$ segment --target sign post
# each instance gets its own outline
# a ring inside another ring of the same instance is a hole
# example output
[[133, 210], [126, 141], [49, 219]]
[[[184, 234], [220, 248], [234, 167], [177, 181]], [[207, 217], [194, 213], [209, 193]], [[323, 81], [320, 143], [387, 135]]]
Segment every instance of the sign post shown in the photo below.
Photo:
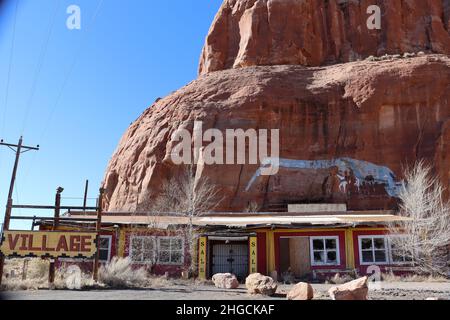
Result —
[[[55, 219], [53, 225], [53, 230], [57, 230], [59, 226], [60, 211], [61, 201], [61, 193], [62, 193], [64, 189], [60, 187], [59, 187], [56, 194], [55, 199], [55, 204], [54, 217]], [[54, 260], [50, 262], [49, 273], [49, 283], [53, 285], [55, 278], [55, 272], [57, 260], [56, 257]]]
[[100, 257], [100, 237], [101, 227], [102, 213], [103, 201], [103, 197], [105, 190], [104, 188], [101, 188], [100, 191], [98, 202], [97, 218], [96, 227], [97, 236], [96, 237], [97, 250], [94, 261], [93, 270], [93, 280], [97, 282], [98, 280], [99, 263]]
[[199, 251], [198, 249], [199, 255], [199, 278], [202, 279], [206, 279], [207, 274], [206, 270], [207, 252], [207, 237], [202, 236], [204, 237], [200, 237], [199, 242]]
[[252, 236], [249, 240], [250, 246], [250, 274], [258, 273], [257, 272], [257, 237]]

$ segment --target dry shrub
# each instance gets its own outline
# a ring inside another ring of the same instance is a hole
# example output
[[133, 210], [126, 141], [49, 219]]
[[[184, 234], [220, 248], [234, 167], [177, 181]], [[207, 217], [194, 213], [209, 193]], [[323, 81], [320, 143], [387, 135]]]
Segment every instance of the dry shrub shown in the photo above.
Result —
[[29, 262], [27, 273], [27, 278], [32, 279], [44, 279], [48, 280], [48, 276], [49, 272], [50, 262], [47, 260], [40, 259], [36, 258], [37, 259], [31, 259]]
[[144, 288], [149, 285], [149, 281], [146, 270], [142, 269], [132, 269], [132, 262], [130, 258], [122, 258], [114, 257], [109, 263], [101, 267], [99, 271], [99, 281], [107, 286], [111, 288], [136, 288], [134, 287]]
[[397, 282], [406, 282], [427, 283], [441, 283], [450, 282], [447, 278], [439, 276], [433, 276], [429, 275], [429, 276], [413, 274], [415, 275], [407, 275], [399, 276], [392, 273], [387, 273], [382, 275], [382, 279], [383, 281], [392, 283]]
[[18, 275], [22, 273], [23, 263], [24, 260], [20, 259], [6, 259], [5, 261], [4, 274], [8, 276], [8, 277], [12, 275]]
[[7, 278], [9, 279], [4, 279], [2, 285], [0, 289], [0, 291], [17, 291], [34, 290], [38, 290], [48, 288], [48, 280], [44, 279], [34, 280], [36, 279], [30, 279], [24, 280], [17, 278]]
[[153, 288], [158, 288], [167, 287], [175, 285], [175, 281], [163, 276], [164, 277], [153, 277], [149, 278], [149, 285]]
[[83, 273], [79, 267], [74, 265], [67, 267], [63, 267], [57, 270], [55, 281], [55, 288], [60, 289], [77, 290], [81, 290], [95, 287], [96, 285], [90, 274]]
[[[35, 290], [46, 289], [50, 288], [48, 281], [49, 268], [50, 262], [46, 260], [35, 258], [37, 259], [29, 259], [26, 274], [26, 279], [23, 281], [23, 268], [25, 260], [21, 259], [15, 259], [7, 260], [5, 267], [5, 272], [6, 276], [0, 290], [5, 291]], [[84, 273], [75, 265], [66, 268], [66, 267], [61, 268], [56, 271], [54, 287], [53, 285], [52, 288], [57, 289], [79, 290], [91, 287], [94, 287], [95, 284], [90, 275]]]
[[199, 279], [201, 278], [194, 280], [194, 285], [197, 286], [214, 286], [214, 282], [212, 280], [206, 279]]
[[334, 276], [326, 281], [327, 283], [332, 284], [340, 285], [345, 284], [354, 280], [355, 280], [355, 277], [351, 277], [353, 276], [347, 274], [343, 275], [342, 275], [338, 273]]
[[23, 265], [25, 260], [21, 259], [16, 259], [6, 260], [5, 269], [5, 274], [6, 276], [0, 289], [3, 291], [34, 290], [48, 288], [48, 278], [49, 262], [45, 260], [36, 258], [28, 260], [27, 276], [25, 280], [22, 279]]

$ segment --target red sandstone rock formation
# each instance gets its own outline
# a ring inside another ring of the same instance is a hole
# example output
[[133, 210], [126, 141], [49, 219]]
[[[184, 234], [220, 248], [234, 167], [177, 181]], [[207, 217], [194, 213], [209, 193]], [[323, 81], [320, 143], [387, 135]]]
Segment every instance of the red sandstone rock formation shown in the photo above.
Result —
[[[199, 69], [201, 74], [209, 72], [233, 68], [260, 65], [302, 65], [313, 66], [341, 62], [350, 62], [373, 55], [396, 54], [421, 51], [446, 54], [450, 54], [450, 2], [438, 0], [362, 0], [358, 1], [334, 0], [327, 1], [309, 0], [225, 0], [210, 29], [202, 55]], [[370, 16], [367, 12], [367, 7], [376, 4], [382, 9], [381, 30], [368, 30], [367, 21]]]
[[[400, 53], [411, 51], [450, 53], [449, 34], [449, 1], [398, 0], [378, 2], [386, 12], [383, 17], [383, 29], [374, 33], [363, 30], [364, 6], [370, 2], [290, 0], [226, 0], [212, 26], [202, 56], [199, 78], [176, 92], [152, 105], [127, 130], [109, 164], [105, 178], [108, 210], [133, 210], [158, 196], [161, 184], [181, 169], [169, 160], [174, 143], [170, 141], [172, 133], [181, 126], [192, 131], [194, 121], [203, 121], [205, 129], [280, 129], [281, 157], [286, 160], [276, 176], [266, 177], [256, 175], [259, 165], [218, 165], [197, 167], [197, 177], [208, 177], [221, 191], [223, 198], [217, 210], [244, 210], [255, 201], [262, 210], [277, 210], [280, 204], [300, 202], [348, 202], [350, 208], [357, 209], [392, 207], [390, 201], [395, 183], [401, 180], [402, 168], [423, 157], [436, 164], [436, 169], [447, 187], [450, 181], [450, 58], [446, 55], [427, 54], [412, 58], [386, 58], [349, 62], [357, 58], [384, 53]], [[322, 65], [333, 62], [347, 62], [343, 64]]]

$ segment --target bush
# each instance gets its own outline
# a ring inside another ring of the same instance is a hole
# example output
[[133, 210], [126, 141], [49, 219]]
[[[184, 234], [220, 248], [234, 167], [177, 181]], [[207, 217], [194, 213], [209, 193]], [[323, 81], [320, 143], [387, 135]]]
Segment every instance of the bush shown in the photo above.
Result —
[[22, 276], [23, 266], [26, 260], [18, 259], [12, 259], [10, 260], [6, 260], [5, 269], [5, 277], [1, 289], [3, 291], [33, 290], [36, 290], [48, 287], [48, 272], [49, 262], [41, 259], [32, 259], [28, 260], [27, 277], [24, 281]]
[[144, 288], [149, 285], [149, 281], [146, 270], [141, 268], [139, 269], [133, 270], [132, 266], [132, 262], [130, 258], [122, 258], [114, 257], [109, 263], [101, 267], [99, 271], [99, 281], [104, 284], [111, 288], [130, 288], [137, 287]]
[[84, 273], [81, 270], [77, 265], [69, 265], [71, 266], [59, 268], [56, 273], [55, 282], [55, 288], [59, 289], [78, 290], [95, 287], [95, 283], [92, 278], [92, 275]]
[[345, 284], [354, 280], [355, 280], [356, 276], [355, 278], [354, 276], [347, 274], [342, 275], [338, 273], [336, 275], [331, 278], [330, 278], [326, 281], [328, 284], [332, 284], [339, 285]]

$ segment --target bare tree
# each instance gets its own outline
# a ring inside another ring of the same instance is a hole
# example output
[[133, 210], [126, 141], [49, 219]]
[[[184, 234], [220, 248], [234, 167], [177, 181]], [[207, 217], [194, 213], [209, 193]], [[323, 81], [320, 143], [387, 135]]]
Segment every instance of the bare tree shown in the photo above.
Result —
[[256, 213], [260, 212], [261, 208], [261, 206], [255, 201], [253, 201], [249, 203], [246, 209], [246, 212], [249, 213]]
[[160, 195], [153, 200], [146, 200], [144, 206], [151, 215], [161, 216], [162, 215], [174, 215], [186, 218], [187, 222], [179, 224], [186, 224], [187, 228], [178, 228], [178, 233], [183, 233], [190, 256], [190, 263], [189, 272], [192, 274], [196, 272], [197, 266], [196, 256], [197, 238], [195, 231], [195, 218], [211, 212], [215, 209], [220, 202], [218, 189], [212, 185], [208, 178], [200, 178], [196, 176], [196, 172], [194, 166], [187, 166], [177, 175], [167, 181], [162, 185]]
[[400, 195], [401, 204], [400, 211], [400, 215], [406, 218], [404, 221], [390, 225], [390, 239], [393, 249], [393, 253], [398, 257], [402, 257], [407, 262], [411, 262], [419, 273], [431, 275], [448, 275], [448, 251], [450, 244], [450, 203], [444, 199], [444, 188], [437, 177], [433, 176], [431, 167], [420, 161], [413, 168], [405, 171], [405, 184]]

